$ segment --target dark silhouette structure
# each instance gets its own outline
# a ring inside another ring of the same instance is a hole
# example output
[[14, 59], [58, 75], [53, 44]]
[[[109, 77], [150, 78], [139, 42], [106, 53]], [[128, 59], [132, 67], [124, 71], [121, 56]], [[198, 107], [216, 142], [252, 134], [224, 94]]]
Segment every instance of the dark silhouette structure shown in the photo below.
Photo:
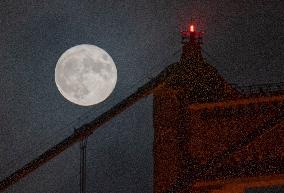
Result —
[[248, 187], [263, 187], [275, 185], [284, 185], [283, 155], [284, 149], [284, 84], [259, 85], [248, 87], [240, 87], [227, 83], [214, 67], [204, 61], [202, 54], [202, 33], [196, 32], [194, 25], [190, 25], [189, 30], [182, 33], [183, 50], [180, 61], [170, 65], [157, 76], [141, 87], [134, 93], [91, 122], [79, 128], [70, 136], [65, 139], [1, 181], [0, 186], [1, 192], [56, 156], [77, 142], [81, 141], [81, 168], [82, 172], [81, 181], [81, 192], [85, 191], [85, 158], [86, 144], [85, 139], [99, 127], [136, 102], [149, 94], [153, 94], [154, 101], [153, 112], [155, 137], [153, 146], [154, 160], [154, 193], [168, 193], [172, 192], [181, 193], [189, 192], [202, 193], [208, 192], [217, 193], [243, 193]]
[[260, 85], [240, 88], [229, 84], [218, 74], [217, 70], [203, 60], [202, 54], [200, 33], [195, 32], [194, 26], [190, 26], [190, 31], [183, 33], [183, 51], [180, 61], [172, 66], [171, 70], [164, 81], [154, 91], [154, 127], [155, 131], [154, 148], [154, 193], [172, 192], [181, 193], [190, 192], [203, 193], [207, 192], [224, 193], [244, 193], [248, 187], [264, 187], [274, 185], [284, 185], [283, 155], [284, 149], [284, 98], [283, 85]]

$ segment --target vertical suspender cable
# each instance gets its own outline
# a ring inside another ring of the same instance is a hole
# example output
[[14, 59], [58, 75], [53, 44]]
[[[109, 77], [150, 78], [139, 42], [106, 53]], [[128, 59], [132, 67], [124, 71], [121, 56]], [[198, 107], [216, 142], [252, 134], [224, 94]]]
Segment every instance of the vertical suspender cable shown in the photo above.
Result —
[[86, 193], [86, 153], [87, 141], [87, 137], [86, 139], [82, 139], [80, 142], [80, 193]]

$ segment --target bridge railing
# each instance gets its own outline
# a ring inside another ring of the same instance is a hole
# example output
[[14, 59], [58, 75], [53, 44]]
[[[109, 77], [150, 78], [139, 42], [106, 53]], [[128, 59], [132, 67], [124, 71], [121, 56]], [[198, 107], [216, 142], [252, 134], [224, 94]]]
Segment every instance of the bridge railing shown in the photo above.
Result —
[[284, 92], [284, 82], [280, 82], [278, 83], [260, 84], [253, 85], [243, 86], [236, 84], [232, 84], [233, 87], [237, 89], [240, 93], [246, 95], [244, 96], [259, 95], [272, 95], [283, 94]]

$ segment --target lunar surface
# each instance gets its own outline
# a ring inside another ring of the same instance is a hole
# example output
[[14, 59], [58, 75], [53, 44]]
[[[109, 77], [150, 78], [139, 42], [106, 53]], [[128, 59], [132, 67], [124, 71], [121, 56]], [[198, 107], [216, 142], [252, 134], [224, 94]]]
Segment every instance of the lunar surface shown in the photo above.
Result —
[[83, 44], [71, 48], [64, 52], [57, 62], [55, 70], [55, 82], [59, 91], [66, 99], [78, 105], [84, 106], [88, 106], [92, 105], [97, 104], [105, 100], [112, 92], [115, 87], [117, 79], [117, 70], [114, 61], [108, 53], [102, 49], [93, 45]]

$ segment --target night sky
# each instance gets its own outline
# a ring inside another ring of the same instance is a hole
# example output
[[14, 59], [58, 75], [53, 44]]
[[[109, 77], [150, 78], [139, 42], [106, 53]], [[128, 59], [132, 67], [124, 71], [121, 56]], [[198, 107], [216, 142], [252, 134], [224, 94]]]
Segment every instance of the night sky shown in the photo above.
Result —
[[[185, 28], [191, 17], [195, 18], [198, 30], [205, 31], [203, 48], [209, 53], [210, 57], [204, 54], [204, 58], [212, 65], [231, 83], [246, 85], [265, 83], [284, 82], [284, 53], [284, 11], [284, 1], [269, 0], [265, 1], [240, 0], [220, 1], [191, 0], [170, 1], [138, 0], [134, 1], [94, 0], [0, 0], [0, 7], [0, 125], [0, 177], [3, 178], [72, 133], [75, 128], [98, 116], [142, 85], [171, 63], [178, 61], [181, 49], [179, 30]], [[90, 193], [136, 193], [153, 192], [153, 168], [152, 147], [153, 137], [152, 114], [152, 97], [148, 96], [105, 125], [88, 138], [87, 175], [87, 188]], [[54, 83], [54, 69], [60, 55], [69, 48], [84, 43], [96, 45], [106, 50], [112, 57], [118, 69], [118, 83], [110, 98], [98, 105], [90, 107], [81, 107], [69, 102], [61, 96]], [[73, 193], [79, 192], [79, 145], [77, 144], [10, 188], [5, 192], [18, 193], [56, 193], [60, 192]]]

